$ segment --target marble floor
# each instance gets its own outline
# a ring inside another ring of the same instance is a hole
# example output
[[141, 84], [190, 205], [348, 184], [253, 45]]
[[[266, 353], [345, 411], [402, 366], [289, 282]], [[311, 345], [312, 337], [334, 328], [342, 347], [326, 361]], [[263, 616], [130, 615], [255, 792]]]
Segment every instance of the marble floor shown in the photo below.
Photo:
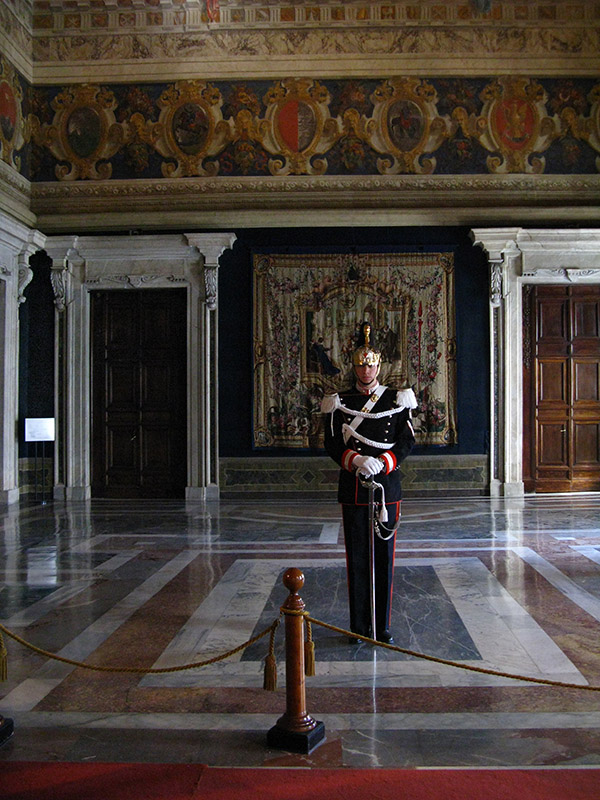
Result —
[[225, 660], [200, 668], [146, 675], [143, 670], [178, 666], [212, 658], [247, 641], [273, 623], [286, 596], [281, 576], [290, 566], [301, 569], [306, 579], [301, 594], [312, 617], [342, 628], [348, 626], [344, 551], [337, 503], [303, 501], [199, 504], [94, 500], [88, 503], [34, 505], [1, 513], [0, 621], [9, 630], [43, 650], [93, 665], [137, 668], [140, 672], [98, 672], [52, 660], [4, 636], [8, 652], [8, 680], [0, 685], [0, 714], [14, 719], [15, 734], [0, 750], [0, 762], [22, 760], [195, 762], [221, 766], [408, 767], [600, 766], [600, 494], [530, 496], [517, 499], [405, 499], [397, 544], [392, 627], [397, 646], [453, 663], [447, 664], [365, 644], [352, 645], [344, 635], [315, 625], [316, 676], [306, 678], [307, 711], [325, 725], [326, 740], [307, 755], [267, 747], [266, 734], [286, 708], [283, 625], [275, 640], [280, 686], [274, 693], [262, 689], [268, 636]]

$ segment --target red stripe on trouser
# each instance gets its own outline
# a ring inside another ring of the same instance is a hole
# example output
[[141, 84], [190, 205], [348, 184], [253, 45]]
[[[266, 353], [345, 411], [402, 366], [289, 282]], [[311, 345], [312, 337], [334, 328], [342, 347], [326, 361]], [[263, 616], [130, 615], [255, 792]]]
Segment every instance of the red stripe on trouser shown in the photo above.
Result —
[[[371, 580], [369, 560], [369, 544], [368, 507], [363, 505], [343, 504], [344, 534], [346, 557], [351, 629], [366, 636], [371, 628], [370, 595]], [[377, 634], [389, 628], [391, 616], [391, 594], [392, 590], [395, 541], [395, 534], [386, 542], [376, 537], [375, 544], [376, 616]], [[398, 519], [400, 501], [387, 504], [389, 512], [388, 528]]]

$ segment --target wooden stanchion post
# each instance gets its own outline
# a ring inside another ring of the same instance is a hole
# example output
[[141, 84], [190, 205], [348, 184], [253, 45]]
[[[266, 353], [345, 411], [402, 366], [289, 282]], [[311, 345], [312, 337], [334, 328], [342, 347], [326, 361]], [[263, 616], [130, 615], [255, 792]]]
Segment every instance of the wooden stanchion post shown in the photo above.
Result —
[[[285, 618], [286, 684], [286, 711], [267, 735], [267, 742], [269, 746], [294, 752], [308, 753], [325, 739], [325, 727], [323, 723], [315, 720], [306, 711], [305, 686], [304, 641], [304, 619], [301, 613], [306, 606], [297, 592], [304, 586], [304, 575], [298, 568], [290, 568], [284, 573], [283, 583], [290, 593], [282, 608]], [[286, 610], [296, 613], [286, 614]]]

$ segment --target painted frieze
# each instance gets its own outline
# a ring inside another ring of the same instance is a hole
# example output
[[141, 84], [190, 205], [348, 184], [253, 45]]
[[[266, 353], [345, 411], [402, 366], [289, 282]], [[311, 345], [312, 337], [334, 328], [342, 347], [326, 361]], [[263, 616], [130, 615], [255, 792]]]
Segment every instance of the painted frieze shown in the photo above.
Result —
[[[591, 79], [540, 79], [506, 76], [495, 79], [449, 79], [401, 78], [323, 81], [294, 77], [276, 81], [212, 82], [192, 80], [159, 85], [38, 87], [33, 91], [29, 124], [35, 144], [31, 178], [36, 182], [146, 178], [309, 176], [360, 175], [385, 176], [416, 175], [597, 174], [600, 150], [600, 83]], [[17, 106], [10, 98], [18, 90], [13, 79], [4, 80], [4, 147], [19, 149], [12, 121]]]

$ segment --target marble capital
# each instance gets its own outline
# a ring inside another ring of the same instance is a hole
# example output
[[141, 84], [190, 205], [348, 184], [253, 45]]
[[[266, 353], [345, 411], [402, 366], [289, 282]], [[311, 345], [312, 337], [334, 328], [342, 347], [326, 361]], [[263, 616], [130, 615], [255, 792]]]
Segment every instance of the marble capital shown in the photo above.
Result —
[[190, 245], [194, 246], [203, 256], [205, 260], [205, 266], [218, 266], [219, 259], [225, 250], [232, 248], [237, 238], [235, 234], [227, 232], [228, 233], [211, 233], [207, 234], [201, 233], [196, 234], [192, 233], [186, 233], [185, 236]]

